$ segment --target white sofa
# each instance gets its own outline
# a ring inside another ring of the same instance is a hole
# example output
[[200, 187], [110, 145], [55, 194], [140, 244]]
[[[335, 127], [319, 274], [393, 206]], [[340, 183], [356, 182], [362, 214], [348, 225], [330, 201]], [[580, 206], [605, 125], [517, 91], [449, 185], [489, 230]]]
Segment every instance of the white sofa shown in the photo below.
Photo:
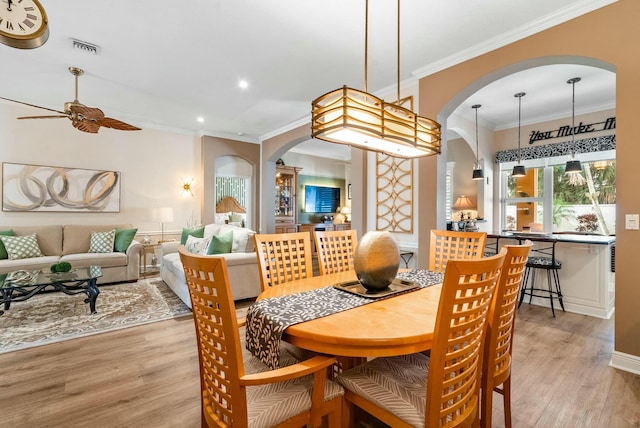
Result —
[[125, 252], [89, 253], [91, 232], [103, 232], [115, 229], [132, 229], [131, 224], [115, 224], [111, 225], [56, 225], [32, 226], [0, 226], [0, 230], [12, 230], [15, 236], [31, 235], [35, 233], [38, 244], [43, 256], [13, 260], [5, 259], [0, 260], [0, 274], [6, 273], [18, 270], [48, 270], [52, 264], [65, 261], [70, 263], [75, 268], [96, 265], [102, 267], [103, 276], [97, 280], [98, 285], [119, 282], [134, 282], [138, 280], [139, 272], [139, 256], [142, 246], [139, 242], [133, 240]]
[[[259, 271], [253, 236], [255, 232], [249, 229], [225, 224], [213, 224], [205, 226], [204, 237], [209, 238], [215, 234], [222, 233], [233, 230], [233, 244], [231, 253], [209, 256], [213, 257], [223, 257], [226, 262], [229, 280], [234, 300], [239, 300], [257, 297], [261, 290]], [[185, 304], [191, 307], [191, 303], [185, 277], [184, 270], [179, 255], [178, 250], [181, 244], [177, 242], [165, 242], [161, 246], [161, 258], [160, 275], [163, 280]]]

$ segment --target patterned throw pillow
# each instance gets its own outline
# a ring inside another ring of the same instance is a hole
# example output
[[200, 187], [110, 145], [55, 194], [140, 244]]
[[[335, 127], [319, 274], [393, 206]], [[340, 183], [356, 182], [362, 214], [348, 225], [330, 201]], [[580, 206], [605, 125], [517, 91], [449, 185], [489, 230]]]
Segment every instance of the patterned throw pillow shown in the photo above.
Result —
[[114, 241], [116, 232], [114, 228], [113, 230], [106, 232], [91, 232], [89, 253], [110, 253], [114, 251]]
[[9, 260], [15, 260], [34, 257], [42, 257], [43, 255], [38, 244], [36, 234], [21, 236], [0, 236], [0, 239], [4, 245], [8, 254]]
[[199, 238], [189, 235], [188, 235], [186, 239], [185, 248], [187, 252], [200, 255], [204, 255], [207, 254], [207, 250], [209, 246], [210, 238]]

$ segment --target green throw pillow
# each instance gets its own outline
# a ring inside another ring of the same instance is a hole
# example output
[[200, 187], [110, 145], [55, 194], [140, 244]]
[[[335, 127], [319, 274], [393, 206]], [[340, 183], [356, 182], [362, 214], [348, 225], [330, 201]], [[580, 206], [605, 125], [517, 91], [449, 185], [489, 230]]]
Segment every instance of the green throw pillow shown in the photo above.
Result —
[[[1, 240], [0, 243], [0, 259], [6, 259], [8, 258], [8, 254], [4, 245]], [[0, 231], [0, 235], [5, 236], [14, 236], [14, 234], [13, 230], [7, 230], [5, 231]]]
[[229, 231], [218, 235], [213, 235], [210, 242], [207, 252], [207, 254], [211, 255], [216, 254], [222, 254], [231, 253], [233, 241], [233, 231]]
[[203, 238], [204, 236], [204, 231], [205, 227], [204, 226], [202, 227], [189, 229], [191, 228], [183, 228], [181, 238], [181, 245], [185, 245], [187, 240], [187, 236], [192, 236], [198, 238]]
[[113, 252], [114, 248], [115, 234], [116, 232], [114, 228], [113, 230], [105, 232], [91, 232], [90, 239], [90, 244], [89, 253], [108, 253]]
[[125, 253], [126, 251], [133, 240], [136, 233], [137, 233], [138, 228], [128, 229], [117, 229], [116, 227], [116, 231], [114, 245], [114, 251], [119, 252]]

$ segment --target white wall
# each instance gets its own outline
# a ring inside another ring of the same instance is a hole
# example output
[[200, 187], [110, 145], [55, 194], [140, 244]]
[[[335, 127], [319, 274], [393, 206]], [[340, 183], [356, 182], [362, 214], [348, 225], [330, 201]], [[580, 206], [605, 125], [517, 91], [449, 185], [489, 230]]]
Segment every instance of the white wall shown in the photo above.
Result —
[[[160, 224], [151, 221], [152, 208], [169, 206], [174, 208], [174, 221], [165, 225], [165, 231], [182, 229], [191, 215], [199, 216], [202, 185], [197, 178], [201, 177], [200, 166], [200, 138], [190, 135], [145, 129], [138, 131], [123, 131], [101, 128], [98, 134], [90, 134], [75, 130], [67, 118], [49, 119], [15, 120], [19, 116], [39, 115], [46, 112], [32, 108], [8, 103], [0, 103], [0, 161], [5, 162], [119, 171], [121, 175], [121, 200], [119, 213], [86, 213], [0, 212], [0, 225], [86, 224], [109, 223], [131, 223], [142, 231], [154, 232], [160, 230]], [[192, 187], [195, 197], [182, 197], [182, 177], [186, 178], [197, 177]]]

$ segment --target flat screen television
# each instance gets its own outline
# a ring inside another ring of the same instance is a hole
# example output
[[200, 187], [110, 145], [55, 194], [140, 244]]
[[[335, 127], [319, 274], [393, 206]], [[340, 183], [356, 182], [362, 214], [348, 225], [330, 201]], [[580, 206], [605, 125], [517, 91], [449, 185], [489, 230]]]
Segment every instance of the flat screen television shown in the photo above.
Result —
[[340, 188], [315, 186], [313, 185], [305, 185], [305, 212], [310, 213], [336, 213], [340, 205]]

